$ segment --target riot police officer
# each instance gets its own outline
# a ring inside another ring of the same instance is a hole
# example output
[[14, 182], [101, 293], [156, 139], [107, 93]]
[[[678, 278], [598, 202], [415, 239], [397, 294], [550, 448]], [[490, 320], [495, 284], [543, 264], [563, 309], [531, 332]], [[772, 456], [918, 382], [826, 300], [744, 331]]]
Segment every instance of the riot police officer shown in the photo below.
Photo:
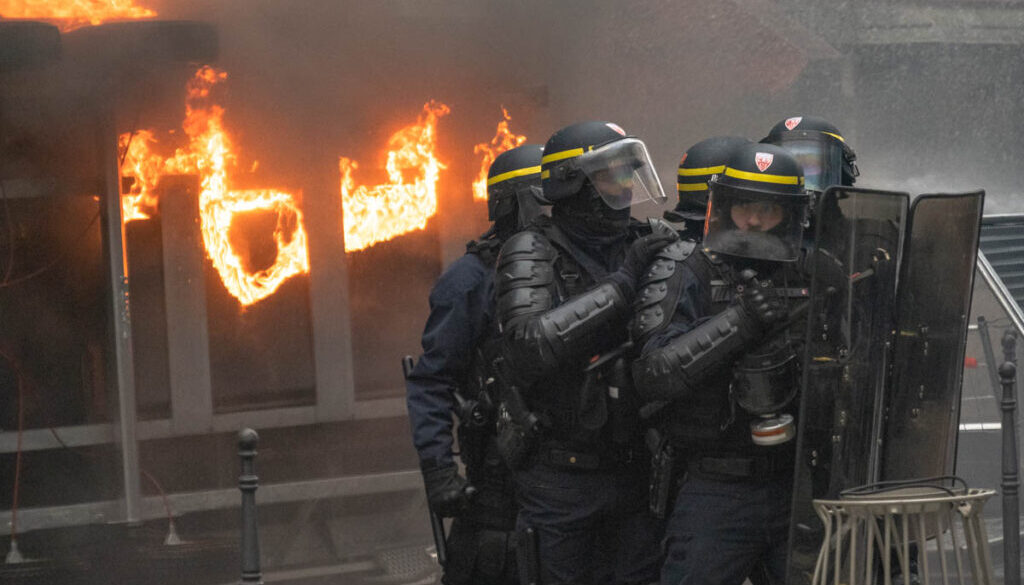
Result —
[[[541, 212], [540, 173], [541, 145], [526, 144], [498, 155], [488, 172], [488, 216], [493, 225], [481, 239], [467, 244], [467, 254], [452, 263], [437, 281], [430, 294], [430, 313], [422, 338], [423, 354], [407, 379], [407, 403], [414, 443], [418, 452], [431, 510], [443, 516], [455, 516], [448, 538], [443, 580], [447, 585], [511, 584], [517, 582], [512, 539], [516, 512], [511, 475], [502, 464], [494, 445], [494, 401], [487, 386], [487, 357], [479, 350], [497, 335], [494, 320], [494, 267], [500, 245]], [[459, 416], [459, 448], [469, 481], [462, 477], [453, 458], [453, 413]]]
[[731, 154], [739, 147], [752, 142], [747, 138], [735, 136], [719, 136], [702, 140], [688, 148], [681, 158], [679, 165], [677, 182], [678, 202], [674, 209], [664, 212], [664, 218], [670, 222], [685, 224], [685, 238], [698, 242], [703, 237], [709, 190], [708, 182], [712, 176], [723, 172]]
[[809, 200], [799, 163], [785, 150], [774, 145], [752, 144], [738, 148], [724, 170], [710, 181], [710, 199], [703, 248], [681, 259], [662, 251], [643, 278], [632, 333], [642, 351], [632, 368], [638, 392], [653, 404], [661, 405], [659, 427], [677, 456], [686, 460], [686, 472], [677, 491], [665, 537], [666, 560], [662, 572], [662, 584], [716, 583], [740, 585], [757, 562], [764, 562], [774, 583], [783, 581], [785, 570], [795, 447], [795, 425], [802, 330], [792, 321], [807, 296], [807, 281], [801, 269], [802, 237]]
[[[823, 192], [832, 185], [853, 186], [860, 173], [856, 161], [856, 153], [835, 125], [823, 118], [811, 116], [793, 116], [777, 122], [760, 142], [781, 146], [789, 151], [801, 165], [804, 171], [806, 188], [812, 195], [811, 206], [812, 210], [818, 206]], [[827, 225], [842, 226], [845, 221], [838, 209], [823, 209], [821, 215]], [[911, 543], [910, 565], [911, 575], [907, 581], [914, 582], [919, 579], [917, 572], [917, 543]], [[900, 565], [896, 562], [893, 566], [894, 583], [902, 580]], [[812, 221], [805, 233], [813, 234]], [[835, 249], [833, 253], [843, 254], [845, 250]], [[879, 580], [884, 577], [880, 571]], [[890, 553], [895, 556], [895, 551]]]
[[551, 217], [512, 237], [502, 249], [498, 263], [498, 319], [503, 332], [505, 369], [510, 385], [522, 394], [524, 405], [538, 421], [532, 448], [515, 459], [522, 563], [526, 581], [548, 584], [649, 583], [658, 580], [660, 523], [646, 512], [645, 455], [625, 361], [607, 358], [627, 339], [627, 324], [638, 278], [657, 250], [679, 237], [669, 226], [630, 242], [630, 204], [646, 199], [665, 200], [644, 143], [610, 122], [575, 123], [554, 133], [544, 146], [542, 181], [544, 197], [552, 202]]
[[826, 188], [834, 185], [853, 186], [859, 174], [855, 153], [837, 127], [823, 118], [810, 116], [793, 116], [780, 121], [773, 126], [765, 138], [760, 142], [781, 146], [791, 153], [804, 170], [806, 188], [812, 195], [811, 206], [812, 212], [817, 201]]

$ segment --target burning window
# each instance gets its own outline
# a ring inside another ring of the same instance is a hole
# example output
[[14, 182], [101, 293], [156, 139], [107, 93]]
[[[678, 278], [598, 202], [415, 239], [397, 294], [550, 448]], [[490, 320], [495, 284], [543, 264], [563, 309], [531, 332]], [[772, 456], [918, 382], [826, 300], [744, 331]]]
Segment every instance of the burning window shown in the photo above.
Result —
[[63, 32], [67, 32], [83, 26], [94, 25], [113, 20], [129, 20], [151, 18], [157, 16], [155, 10], [139, 5], [133, 0], [5, 0], [0, 7], [0, 18], [21, 19], [33, 19], [51, 21], [57, 24]]

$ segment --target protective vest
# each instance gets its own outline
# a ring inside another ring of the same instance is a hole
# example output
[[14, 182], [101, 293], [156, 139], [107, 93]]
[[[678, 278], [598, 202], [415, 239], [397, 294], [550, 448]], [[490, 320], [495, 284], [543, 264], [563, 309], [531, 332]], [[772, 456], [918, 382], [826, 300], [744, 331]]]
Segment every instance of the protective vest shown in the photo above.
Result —
[[[497, 313], [500, 324], [528, 341], [535, 334], [521, 324], [566, 304], [568, 300], [597, 292], [594, 311], [603, 311], [599, 283], [609, 269], [580, 251], [566, 235], [548, 218], [542, 217], [528, 230], [512, 237], [503, 249], [498, 262], [499, 295]], [[585, 373], [594, 355], [584, 355], [540, 376], [533, 375], [531, 365], [524, 360], [511, 360], [512, 378], [520, 385], [528, 407], [540, 418], [544, 431], [544, 439], [584, 452], [602, 451], [620, 434], [606, 427], [608, 423], [617, 420], [618, 404], [610, 404], [608, 384], [614, 368], [610, 363], [607, 371]], [[624, 318], [621, 327], [608, 327], [608, 335], [600, 338], [607, 349], [618, 347], [627, 340]], [[629, 375], [622, 369], [619, 377], [628, 381]]]
[[[709, 454], [718, 453], [731, 455], [762, 452], [750, 439], [749, 423], [756, 418], [739, 407], [731, 394], [737, 360], [722, 363], [705, 378], [699, 389], [686, 398], [669, 403], [657, 416], [657, 423], [677, 448]], [[647, 329], [639, 334], [649, 336], [658, 328], [665, 326], [664, 320], [670, 319], [677, 302], [689, 302], [701, 321], [724, 311], [733, 304], [739, 282], [738, 272], [719, 258], [700, 251], [679, 262], [691, 270], [697, 281], [696, 294], [687, 295], [683, 292], [685, 271], [676, 269], [664, 282], [665, 293], [659, 311], [667, 315], [657, 323], [648, 315]], [[770, 294], [784, 297], [790, 309], [808, 298], [808, 289], [802, 285], [808, 281], [791, 265], [776, 265], [774, 273], [767, 274], [762, 270], [759, 279], [771, 279]], [[798, 355], [802, 355], [803, 320], [799, 320], [777, 335], [787, 335]], [[634, 336], [642, 325], [634, 323]], [[798, 401], [794, 400], [788, 408], [795, 409]], [[640, 312], [636, 321], [643, 320]]]

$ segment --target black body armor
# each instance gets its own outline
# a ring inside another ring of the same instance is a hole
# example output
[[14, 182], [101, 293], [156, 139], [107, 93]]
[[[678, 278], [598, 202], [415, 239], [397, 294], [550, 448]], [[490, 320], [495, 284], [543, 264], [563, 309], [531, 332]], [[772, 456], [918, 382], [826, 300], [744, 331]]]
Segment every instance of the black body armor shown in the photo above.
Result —
[[[733, 393], [742, 388], [763, 389], [763, 384], [779, 382], [795, 386], [776, 389], [774, 394], [786, 396], [774, 406], [781, 407], [791, 403], [799, 380], [789, 377], [801, 346], [802, 326], [792, 320], [769, 331], [755, 323], [734, 300], [739, 283], [735, 271], [715, 257], [701, 251], [678, 261], [662, 258], [652, 266], [636, 302], [636, 315], [632, 329], [638, 344], [642, 344], [667, 326], [678, 303], [691, 302], [697, 315], [706, 316], [690, 331], [676, 337], [663, 346], [648, 349], [632, 366], [638, 392], [647, 400], [670, 403], [662, 411], [662, 426], [673, 443], [685, 446], [700, 445], [711, 451], [745, 452], [755, 448], [751, 442], [748, 423], [764, 412], [748, 412], [740, 406], [763, 403]], [[790, 265], [776, 265], [776, 274], [761, 273], [761, 281], [772, 281], [765, 294], [781, 296], [794, 314], [809, 291], [784, 281], [804, 282]], [[763, 355], [771, 357], [763, 372], [750, 365], [763, 363], [756, 358]], [[686, 274], [696, 281], [696, 289], [684, 290]], [[773, 377], [776, 366], [782, 367], [782, 374]], [[793, 360], [774, 359], [792, 354]]]
[[620, 432], [603, 433], [604, 424], [617, 418], [615, 413], [623, 411], [616, 402], [627, 394], [632, 395], [628, 388], [620, 388], [617, 381], [630, 376], [615, 375], [615, 359], [589, 365], [591, 358], [615, 349], [626, 342], [626, 324], [630, 316], [630, 305], [615, 285], [598, 280], [606, 275], [578, 250], [553, 222], [542, 218], [533, 229], [516, 234], [504, 246], [498, 261], [497, 280], [497, 317], [504, 339], [502, 352], [506, 366], [504, 372], [510, 384], [520, 391], [527, 406], [537, 417], [543, 429], [543, 440], [582, 451], [601, 450], [595, 444], [624, 434]]

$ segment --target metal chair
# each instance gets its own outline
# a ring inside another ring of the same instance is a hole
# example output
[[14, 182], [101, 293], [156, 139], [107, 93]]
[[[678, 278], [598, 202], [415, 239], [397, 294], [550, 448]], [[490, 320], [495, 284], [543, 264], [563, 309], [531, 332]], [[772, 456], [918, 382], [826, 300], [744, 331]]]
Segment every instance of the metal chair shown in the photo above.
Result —
[[985, 502], [996, 492], [988, 489], [948, 488], [922, 480], [918, 482], [896, 482], [892, 485], [877, 484], [845, 491], [838, 500], [814, 500], [815, 509], [824, 526], [824, 534], [812, 582], [813, 585], [893, 585], [895, 573], [898, 583], [909, 583], [916, 548], [917, 575], [925, 585], [936, 583], [948, 585], [954, 575], [958, 584], [993, 585], [992, 565], [982, 513]]

